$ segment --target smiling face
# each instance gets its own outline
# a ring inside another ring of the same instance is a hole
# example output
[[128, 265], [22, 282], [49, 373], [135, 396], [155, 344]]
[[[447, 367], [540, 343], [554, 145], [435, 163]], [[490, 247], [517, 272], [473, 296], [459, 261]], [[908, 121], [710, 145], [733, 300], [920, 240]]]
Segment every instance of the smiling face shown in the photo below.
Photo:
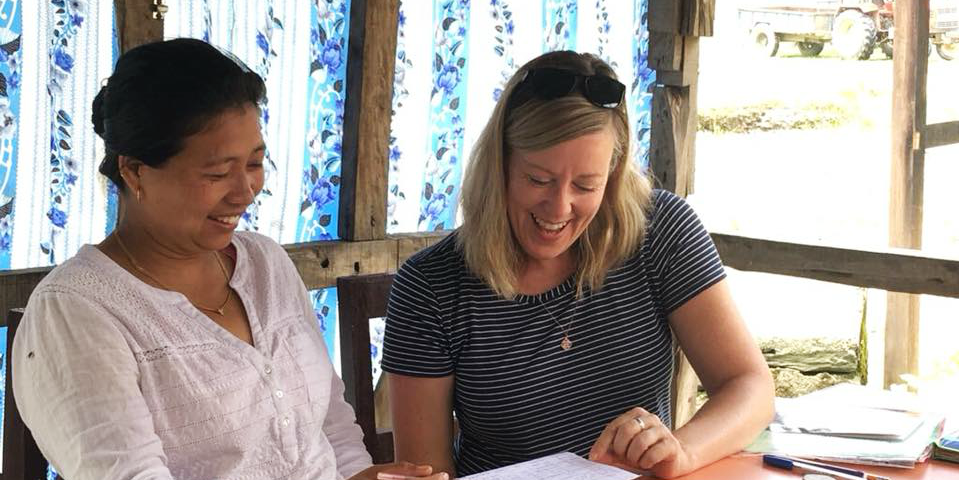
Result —
[[587, 228], [599, 209], [603, 199], [616, 139], [608, 127], [598, 132], [583, 135], [542, 150], [529, 152], [515, 152], [508, 157], [507, 200], [507, 213], [513, 234], [526, 256], [529, 266], [533, 267], [551, 264], [570, 265], [572, 260], [570, 248]]
[[259, 110], [250, 103], [244, 107], [229, 110], [214, 118], [204, 130], [185, 139], [183, 149], [156, 169], [140, 163], [137, 168], [138, 185], [142, 192], [142, 201], [131, 198], [130, 212], [150, 233], [152, 237], [172, 251], [187, 254], [222, 249], [228, 245], [240, 218], [262, 188], [264, 180], [263, 165], [265, 147], [260, 131]]

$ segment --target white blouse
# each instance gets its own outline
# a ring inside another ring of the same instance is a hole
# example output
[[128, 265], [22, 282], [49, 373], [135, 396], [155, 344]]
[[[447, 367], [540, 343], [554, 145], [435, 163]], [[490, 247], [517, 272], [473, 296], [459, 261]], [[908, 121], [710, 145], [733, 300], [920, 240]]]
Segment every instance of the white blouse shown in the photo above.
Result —
[[181, 294], [148, 286], [89, 244], [49, 274], [32, 293], [13, 346], [13, 390], [19, 410], [44, 456], [68, 480], [139, 479], [338, 479], [351, 476], [371, 464], [351, 407], [343, 400], [344, 383], [335, 375], [306, 289], [283, 248], [263, 235], [238, 231], [233, 240], [238, 259], [230, 284], [246, 307], [255, 347], [245, 343], [201, 313]]

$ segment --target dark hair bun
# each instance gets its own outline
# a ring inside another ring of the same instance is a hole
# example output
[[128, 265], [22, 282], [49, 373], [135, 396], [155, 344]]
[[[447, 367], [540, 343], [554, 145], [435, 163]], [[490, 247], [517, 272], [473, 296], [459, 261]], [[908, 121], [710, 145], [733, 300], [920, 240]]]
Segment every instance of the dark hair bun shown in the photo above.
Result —
[[105, 129], [104, 120], [105, 122], [104, 110], [105, 96], [107, 91], [107, 87], [103, 86], [95, 97], [92, 104], [92, 120], [94, 131], [96, 134], [105, 140]]

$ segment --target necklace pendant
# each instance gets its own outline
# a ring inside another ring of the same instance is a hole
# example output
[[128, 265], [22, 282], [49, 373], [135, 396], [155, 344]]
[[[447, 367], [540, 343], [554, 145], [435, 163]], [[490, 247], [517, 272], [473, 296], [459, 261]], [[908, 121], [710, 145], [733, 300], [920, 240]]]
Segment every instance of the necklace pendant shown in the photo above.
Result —
[[561, 343], [561, 347], [564, 351], [568, 350], [572, 347], [572, 343], [568, 336], [564, 334], [564, 337]]

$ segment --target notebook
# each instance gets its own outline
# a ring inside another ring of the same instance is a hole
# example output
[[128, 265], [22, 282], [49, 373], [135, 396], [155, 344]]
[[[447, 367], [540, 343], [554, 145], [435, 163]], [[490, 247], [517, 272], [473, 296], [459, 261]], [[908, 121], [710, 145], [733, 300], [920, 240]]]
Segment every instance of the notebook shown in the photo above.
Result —
[[943, 435], [934, 445], [933, 458], [940, 460], [947, 461], [955, 463], [959, 463], [959, 429], [949, 434]]

